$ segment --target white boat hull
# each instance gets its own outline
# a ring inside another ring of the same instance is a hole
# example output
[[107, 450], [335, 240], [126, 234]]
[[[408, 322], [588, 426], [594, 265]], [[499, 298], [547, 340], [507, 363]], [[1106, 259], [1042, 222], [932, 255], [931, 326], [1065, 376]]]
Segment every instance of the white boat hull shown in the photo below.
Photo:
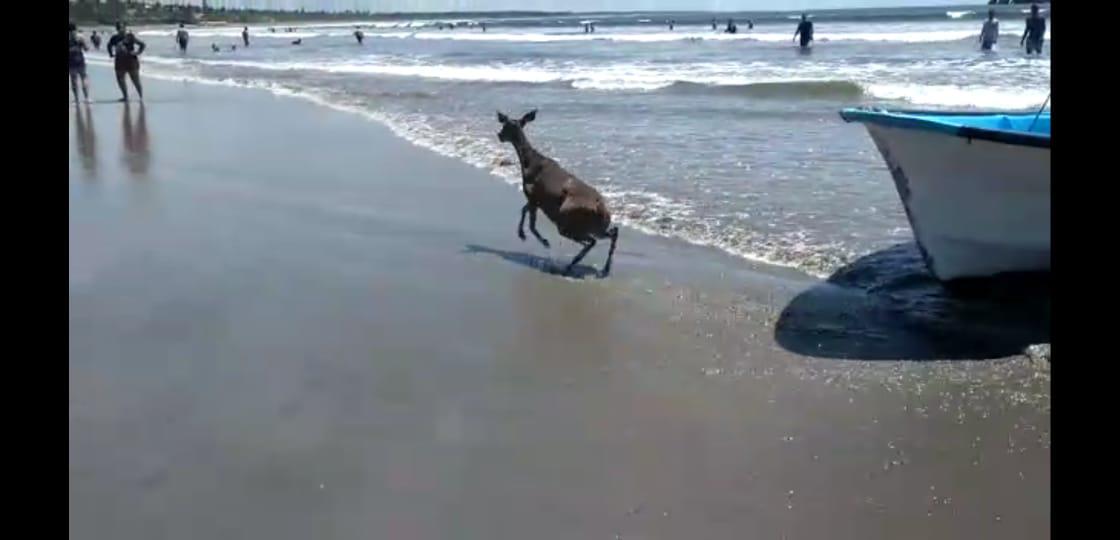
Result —
[[876, 124], [864, 124], [888, 165], [922, 255], [933, 274], [941, 280], [989, 276], [1010, 272], [1046, 271], [1050, 269], [1050, 149], [968, 138], [956, 135]]

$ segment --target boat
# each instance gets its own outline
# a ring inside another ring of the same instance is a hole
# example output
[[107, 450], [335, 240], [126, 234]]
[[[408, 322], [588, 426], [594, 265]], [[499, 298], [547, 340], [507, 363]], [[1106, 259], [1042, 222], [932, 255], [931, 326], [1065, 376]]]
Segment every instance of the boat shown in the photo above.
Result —
[[925, 264], [936, 278], [945, 281], [1022, 272], [1044, 272], [1050, 270], [1050, 110], [1025, 113], [919, 111], [852, 108], [839, 112], [844, 121], [863, 123], [886, 162]]

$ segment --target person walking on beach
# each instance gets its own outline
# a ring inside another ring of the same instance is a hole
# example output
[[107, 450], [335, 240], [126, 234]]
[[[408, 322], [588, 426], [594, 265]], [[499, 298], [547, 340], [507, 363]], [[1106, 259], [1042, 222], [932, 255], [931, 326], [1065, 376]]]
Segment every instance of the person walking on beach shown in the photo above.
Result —
[[176, 33], [176, 41], [178, 44], [181, 53], [186, 53], [189, 40], [189, 34], [185, 27], [184, 23], [180, 23], [178, 29]]
[[813, 40], [813, 34], [814, 30], [812, 22], [808, 20], [807, 14], [803, 13], [793, 38], [796, 41], [800, 35], [800, 47], [803, 49], [807, 49]]
[[84, 54], [89, 48], [84, 39], [78, 35], [76, 24], [70, 21], [69, 26], [69, 76], [71, 88], [74, 98], [75, 103], [79, 103], [78, 84], [79, 78], [81, 82], [82, 92], [86, 102], [89, 103], [89, 86], [85, 59]]
[[1026, 27], [1023, 35], [1020, 41], [1020, 47], [1026, 42], [1026, 51], [1029, 56], [1033, 52], [1041, 56], [1043, 42], [1046, 29], [1046, 20], [1039, 13], [1039, 8], [1037, 4], [1032, 4], [1030, 11], [1030, 15], [1026, 20]]
[[91, 34], [90, 38], [90, 42], [91, 42], [95, 50], [100, 50], [101, 42], [101, 37], [95, 29]]
[[107, 47], [109, 56], [114, 59], [114, 65], [117, 82], [122, 94], [121, 102], [128, 102], [128, 92], [125, 79], [126, 75], [131, 79], [139, 97], [143, 99], [142, 87], [139, 75], [140, 64], [139, 57], [146, 48], [146, 44], [140, 40], [131, 32], [127, 32], [124, 23], [117, 21], [116, 26], [117, 32], [108, 40]]
[[249, 34], [247, 26], [242, 29], [243, 30], [241, 34], [243, 41], [245, 47], [248, 47], [250, 43], [249, 38]]
[[999, 22], [995, 17], [995, 9], [990, 9], [988, 13], [988, 18], [983, 24], [979, 39], [981, 45], [981, 49], [985, 51], [989, 51], [998, 43], [999, 26]]

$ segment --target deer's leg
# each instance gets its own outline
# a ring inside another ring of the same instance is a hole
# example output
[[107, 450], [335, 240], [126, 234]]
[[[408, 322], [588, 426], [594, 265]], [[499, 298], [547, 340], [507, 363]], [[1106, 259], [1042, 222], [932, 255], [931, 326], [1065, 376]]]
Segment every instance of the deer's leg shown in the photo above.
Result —
[[596, 240], [592, 237], [588, 237], [584, 242], [584, 247], [569, 264], [564, 271], [565, 274], [569, 274], [572, 270], [586, 255], [596, 244]]
[[535, 206], [529, 210], [529, 228], [532, 233], [546, 248], [550, 247], [549, 241], [541, 236], [536, 227], [537, 208]]
[[609, 275], [613, 258], [613, 254], [615, 250], [618, 237], [618, 228], [616, 226], [608, 229], [606, 234], [611, 240], [607, 259], [603, 268], [601, 275], [605, 276]]
[[523, 242], [526, 238], [523, 230], [526, 214], [530, 211], [531, 205], [527, 203], [522, 209], [519, 223], [517, 233], [517, 235]]

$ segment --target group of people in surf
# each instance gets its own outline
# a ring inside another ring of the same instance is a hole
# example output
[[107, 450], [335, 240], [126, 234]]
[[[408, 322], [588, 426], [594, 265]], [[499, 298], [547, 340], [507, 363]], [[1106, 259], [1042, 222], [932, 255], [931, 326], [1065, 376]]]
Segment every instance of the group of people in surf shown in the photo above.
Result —
[[[1029, 15], [1026, 20], [1025, 28], [1019, 43], [1020, 48], [1025, 45], [1027, 55], [1041, 55], [1046, 31], [1046, 19], [1041, 16], [1038, 4], [1032, 4]], [[989, 9], [988, 16], [982, 26], [979, 41], [981, 49], [985, 51], [991, 51], [997, 43], [999, 38], [999, 22], [995, 16], [995, 10]]]
[[[116, 78], [122, 96], [120, 101], [128, 101], [129, 97], [126, 79], [131, 80], [138, 96], [143, 99], [142, 85], [139, 77], [140, 63], [139, 58], [146, 48], [146, 44], [127, 29], [122, 21], [115, 24], [116, 33], [110, 37], [106, 46], [109, 56], [113, 59]], [[89, 97], [89, 85], [86, 68], [85, 53], [90, 50], [90, 43], [95, 50], [100, 50], [102, 37], [96, 31], [92, 31], [88, 41], [79, 34], [75, 23], [69, 22], [69, 78], [75, 102], [79, 102], [79, 82], [82, 95], [88, 103]], [[1027, 54], [1041, 55], [1046, 29], [1046, 19], [1041, 15], [1038, 4], [1032, 4], [1020, 45], [1025, 46]], [[982, 25], [979, 41], [982, 50], [990, 52], [999, 40], [999, 22], [995, 16], [995, 10], [989, 10], [988, 17]], [[803, 49], [809, 49], [814, 39], [814, 23], [803, 13], [793, 37]], [[187, 52], [190, 36], [184, 24], [180, 23], [174, 37], [181, 53]], [[735, 34], [738, 30], [736, 24], [729, 18], [724, 33]], [[243, 45], [247, 48], [250, 44], [248, 27], [244, 27], [241, 33]], [[594, 22], [584, 22], [584, 31], [589, 34], [595, 31]], [[365, 39], [360, 27], [353, 34], [359, 45]], [[220, 47], [212, 42], [211, 46], [212, 52], [220, 52]], [[714, 18], [711, 23], [713, 31], [719, 29]], [[671, 31], [675, 26], [675, 21], [669, 20], [668, 25]], [[301, 37], [291, 43], [298, 46], [303, 42]], [[747, 20], [748, 29], [753, 29], [753, 21]], [[230, 50], [236, 50], [237, 44], [232, 44]], [[482, 31], [487, 30], [482, 24]]]
[[[738, 31], [738, 27], [734, 20], [729, 18], [726, 26], [723, 32], [730, 34], [736, 34]], [[718, 30], [717, 20], [713, 18], [711, 21], [711, 29], [714, 31]], [[753, 21], [748, 19], [747, 22], [748, 30], [753, 29], [754, 26]], [[673, 30], [673, 25], [670, 25], [670, 30]]]
[[[180, 23], [174, 37], [179, 49], [180, 53], [186, 54], [190, 37], [184, 23]], [[246, 25], [241, 32], [242, 43], [244, 47], [249, 47], [250, 41], [248, 28]], [[211, 50], [216, 53], [222, 49], [215, 43], [211, 43]], [[230, 48], [231, 51], [236, 51], [237, 45], [231, 43]]]

